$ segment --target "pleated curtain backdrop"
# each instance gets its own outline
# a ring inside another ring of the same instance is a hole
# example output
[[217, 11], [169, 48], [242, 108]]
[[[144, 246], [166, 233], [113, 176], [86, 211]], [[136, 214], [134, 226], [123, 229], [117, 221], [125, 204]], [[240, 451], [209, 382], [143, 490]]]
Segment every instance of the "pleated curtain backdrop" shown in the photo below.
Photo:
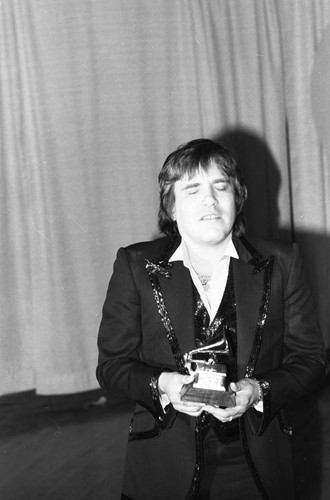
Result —
[[70, 393], [96, 388], [95, 369], [97, 358], [96, 339], [104, 297], [118, 247], [157, 236], [157, 176], [166, 155], [183, 142], [202, 136], [221, 140], [236, 149], [250, 193], [247, 209], [249, 229], [260, 236], [299, 241], [317, 305], [325, 342], [329, 347], [329, 213], [330, 183], [327, 156], [330, 152], [327, 93], [329, 51], [324, 43], [330, 20], [330, 8], [328, 0], [138, 0], [0, 0], [0, 24], [1, 272], [0, 394], [33, 389], [40, 394]]

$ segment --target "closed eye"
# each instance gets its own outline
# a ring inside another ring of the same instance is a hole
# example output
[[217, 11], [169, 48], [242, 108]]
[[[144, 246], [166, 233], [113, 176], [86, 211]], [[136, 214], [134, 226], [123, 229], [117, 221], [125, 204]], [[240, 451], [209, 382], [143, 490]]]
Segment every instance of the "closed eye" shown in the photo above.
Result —
[[214, 182], [214, 186], [217, 191], [226, 191], [230, 185], [228, 181], [220, 181], [215, 183]]
[[200, 183], [192, 183], [185, 186], [184, 190], [188, 195], [192, 195], [197, 193], [199, 189], [200, 185]]

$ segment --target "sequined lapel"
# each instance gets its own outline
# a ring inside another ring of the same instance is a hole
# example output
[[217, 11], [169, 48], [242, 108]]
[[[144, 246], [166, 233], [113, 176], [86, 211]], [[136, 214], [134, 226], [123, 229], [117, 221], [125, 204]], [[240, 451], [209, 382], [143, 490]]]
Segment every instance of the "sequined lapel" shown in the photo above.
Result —
[[163, 256], [161, 260], [157, 262], [145, 261], [145, 265], [148, 272], [154, 296], [160, 316], [164, 326], [169, 344], [179, 372], [186, 373], [186, 370], [184, 366], [183, 355], [195, 347], [194, 334], [193, 311], [192, 285], [189, 271], [183, 266], [182, 262], [178, 262], [168, 263], [168, 259], [172, 252], [170, 250], [168, 254]]
[[234, 277], [235, 293], [237, 308], [237, 334], [238, 348], [237, 359], [238, 377], [249, 376], [253, 376], [260, 350], [264, 326], [267, 317], [270, 295], [273, 264], [273, 255], [266, 259], [260, 254], [244, 238], [236, 245], [241, 259], [234, 261]]

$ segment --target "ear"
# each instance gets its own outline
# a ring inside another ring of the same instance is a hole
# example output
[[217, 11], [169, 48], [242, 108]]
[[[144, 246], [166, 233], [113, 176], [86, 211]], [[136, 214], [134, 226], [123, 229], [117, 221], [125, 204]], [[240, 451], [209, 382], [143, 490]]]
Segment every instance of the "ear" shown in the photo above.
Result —
[[176, 212], [174, 206], [171, 212], [171, 217], [173, 221], [176, 221]]

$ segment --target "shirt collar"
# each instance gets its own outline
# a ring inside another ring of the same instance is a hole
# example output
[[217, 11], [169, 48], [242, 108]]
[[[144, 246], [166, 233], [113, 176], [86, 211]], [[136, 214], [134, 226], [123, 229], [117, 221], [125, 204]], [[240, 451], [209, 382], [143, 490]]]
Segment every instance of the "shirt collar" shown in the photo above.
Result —
[[[183, 239], [178, 247], [172, 255], [169, 260], [169, 262], [180, 261], [182, 261], [185, 266], [188, 267], [190, 262], [189, 255], [186, 246], [185, 241], [184, 243]], [[222, 258], [227, 257], [232, 257], [238, 259], [239, 259], [239, 257], [236, 249], [232, 240], [232, 238], [230, 238], [226, 249], [222, 257]]]

